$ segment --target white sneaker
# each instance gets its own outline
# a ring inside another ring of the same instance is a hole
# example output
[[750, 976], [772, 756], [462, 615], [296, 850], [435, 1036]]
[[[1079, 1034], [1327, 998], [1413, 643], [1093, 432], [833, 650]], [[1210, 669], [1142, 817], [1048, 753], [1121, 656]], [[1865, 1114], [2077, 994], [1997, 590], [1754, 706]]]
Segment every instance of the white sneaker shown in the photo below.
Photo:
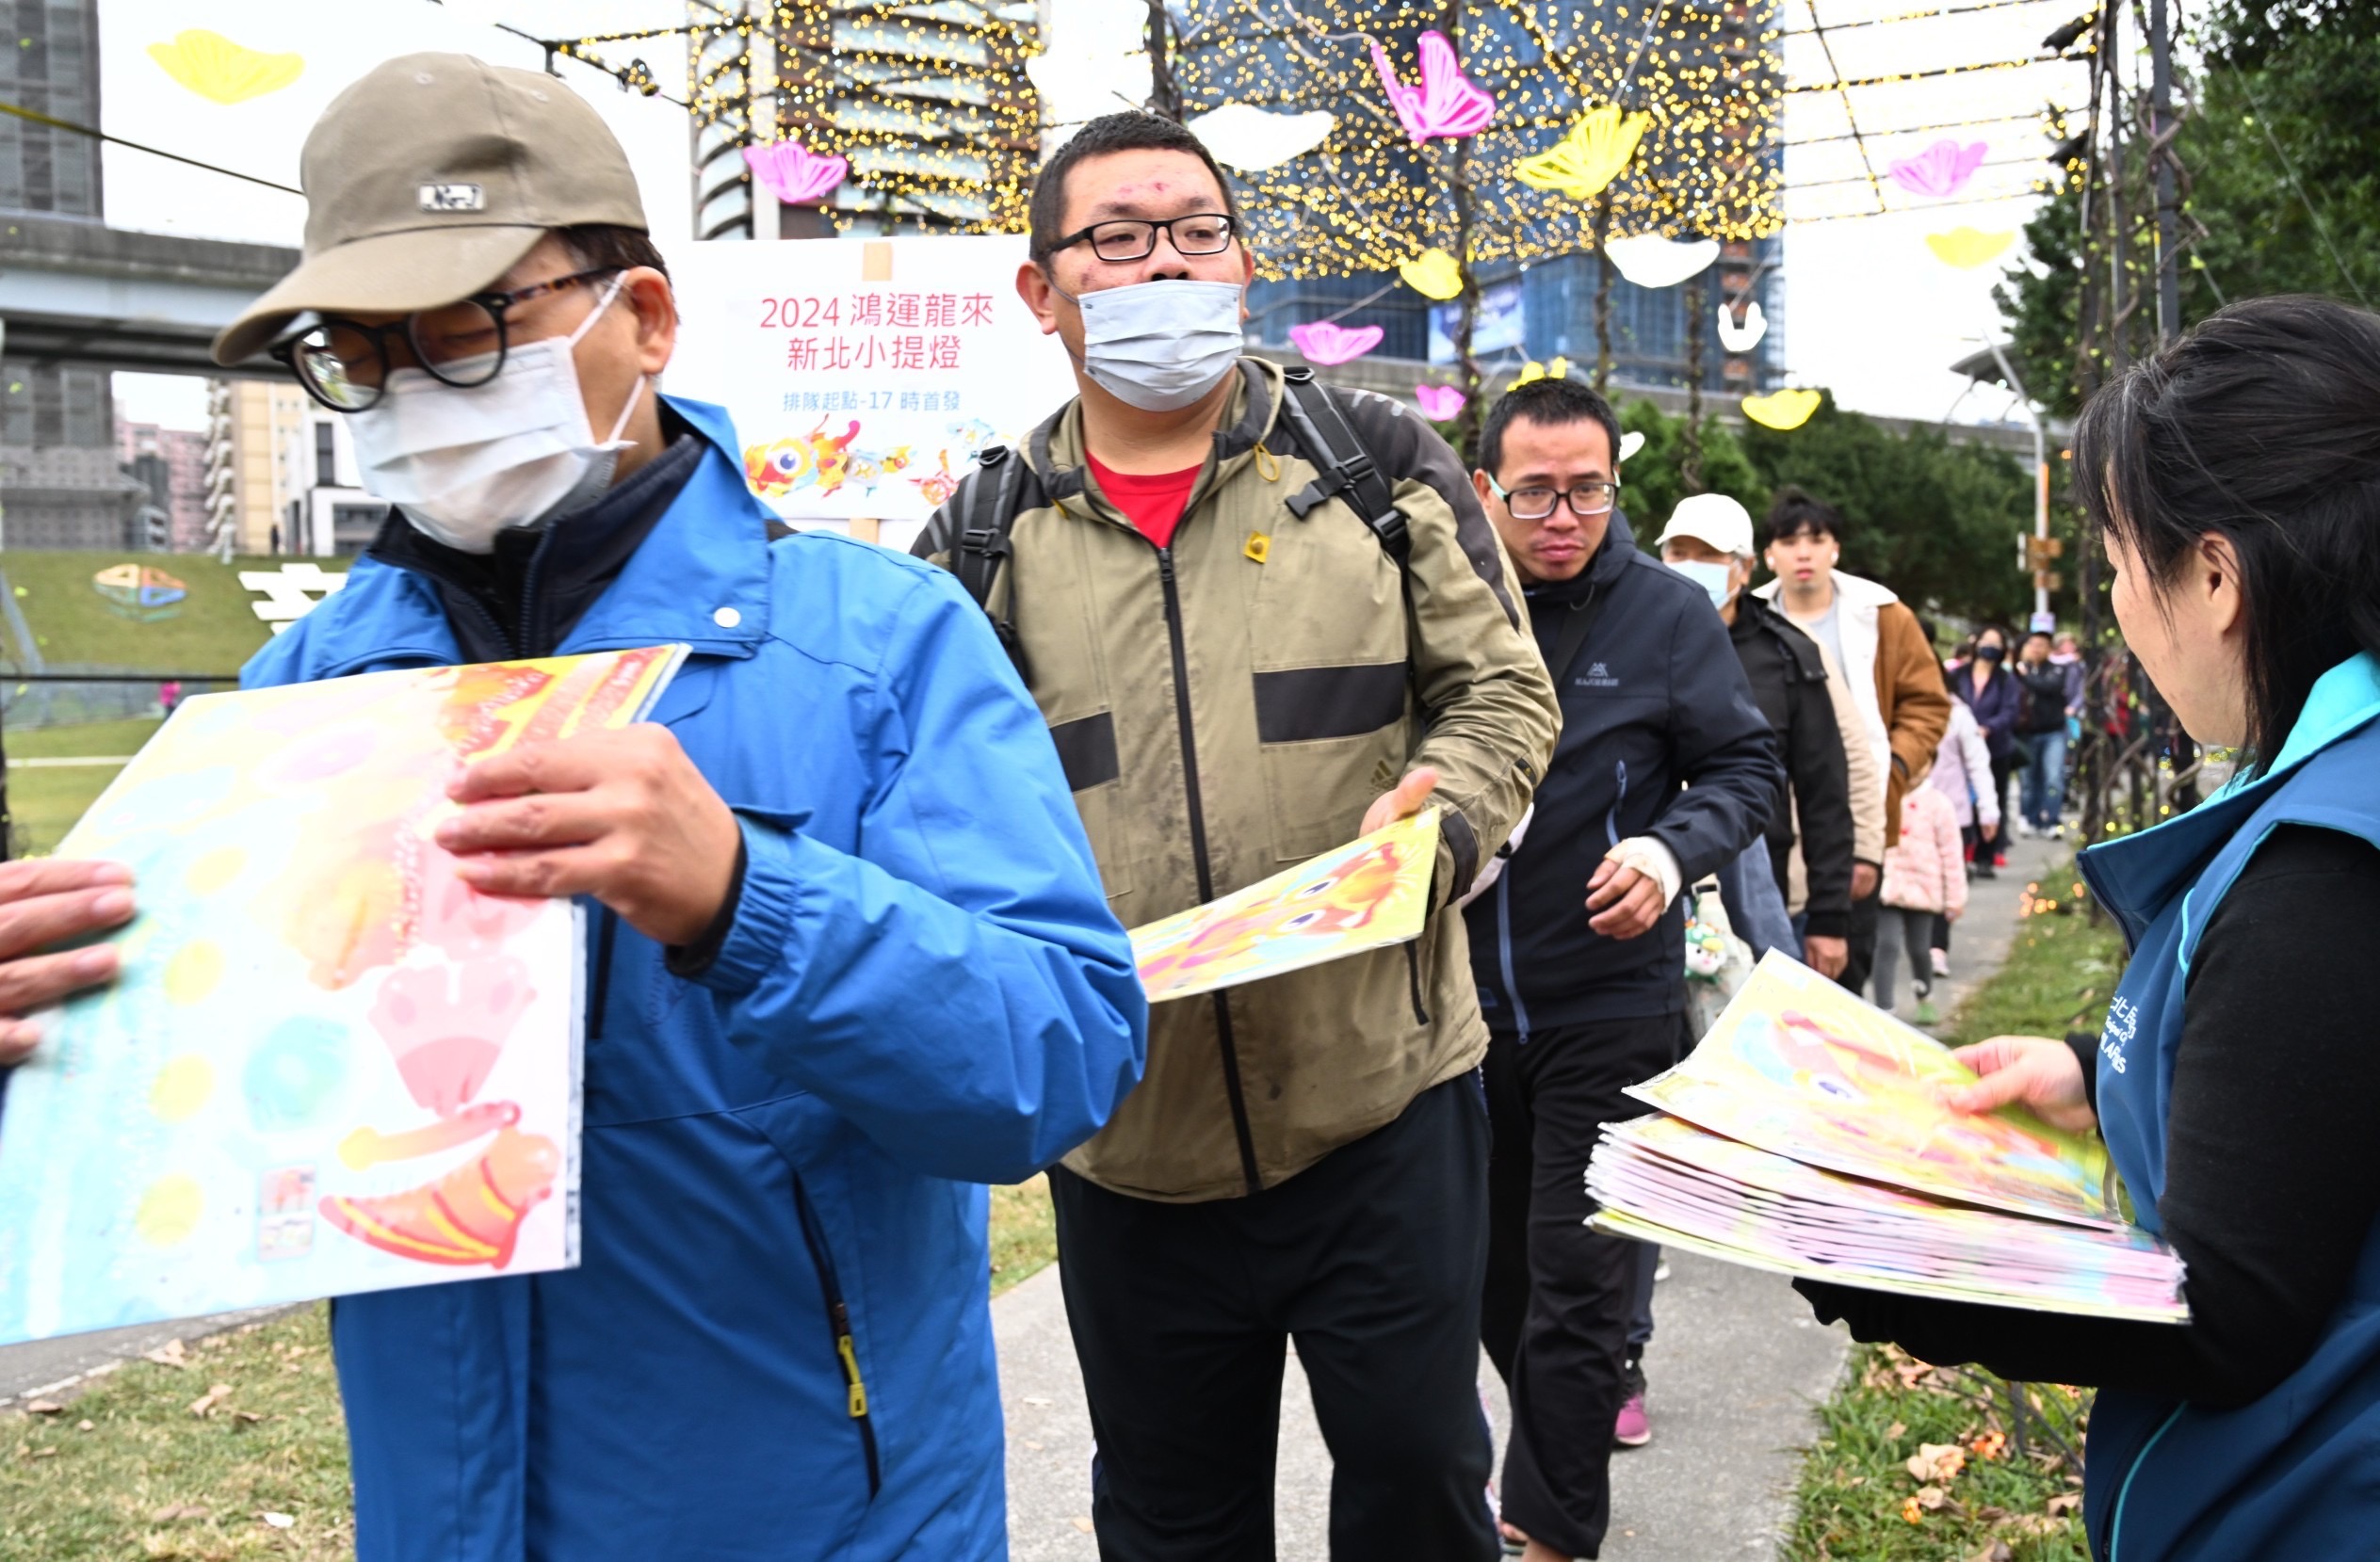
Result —
[[1946, 950], [1936, 948], [1930, 951], [1932, 970], [1936, 980], [1947, 978], [1950, 974], [1949, 963]]

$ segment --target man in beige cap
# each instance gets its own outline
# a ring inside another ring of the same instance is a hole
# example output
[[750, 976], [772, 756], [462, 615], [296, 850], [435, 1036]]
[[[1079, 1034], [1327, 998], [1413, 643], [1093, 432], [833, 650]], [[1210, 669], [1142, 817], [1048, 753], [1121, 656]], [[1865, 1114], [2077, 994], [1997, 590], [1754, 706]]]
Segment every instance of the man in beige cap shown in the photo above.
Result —
[[[526, 1558], [980, 1558], [1004, 1555], [1003, 1445], [987, 1309], [986, 1190], [965, 1184], [1026, 1178], [1097, 1130], [1143, 1068], [1146, 1007], [1044, 726], [980, 612], [941, 571], [827, 533], [771, 540], [720, 410], [657, 395], [677, 317], [623, 155], [597, 116], [557, 81], [453, 55], [416, 55], [383, 64], [337, 98], [307, 142], [305, 260], [218, 341], [226, 363], [269, 342], [312, 395], [348, 416], [367, 485], [397, 510], [345, 588], [250, 664], [251, 686], [445, 664], [684, 642], [692, 653], [648, 725], [525, 748], [470, 767], [433, 847], [475, 892], [589, 901], [579, 1268], [342, 1297], [332, 1322], [350, 1436], [362, 1562], [526, 1562]], [[0, 869], [0, 1065], [39, 1044], [26, 1009], [114, 973], [112, 949], [17, 958], [59, 938], [126, 922], [138, 891], [116, 864], [43, 862]]]

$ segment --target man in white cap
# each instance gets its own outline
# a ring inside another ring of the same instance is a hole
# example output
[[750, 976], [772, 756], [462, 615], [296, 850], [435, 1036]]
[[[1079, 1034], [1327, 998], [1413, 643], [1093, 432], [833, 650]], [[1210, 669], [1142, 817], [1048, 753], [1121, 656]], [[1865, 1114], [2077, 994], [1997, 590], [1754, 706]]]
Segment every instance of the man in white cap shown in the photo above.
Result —
[[[307, 139], [304, 260], [216, 343], [227, 364], [272, 343], [309, 394], [349, 419], [366, 484], [397, 511], [345, 587], [249, 664], [249, 685], [682, 641], [691, 653], [648, 724], [523, 747], [468, 767], [425, 858], [481, 894], [578, 897], [589, 907], [579, 1266], [341, 1297], [332, 1326], [351, 1449], [361, 1562], [997, 1556], [1005, 1552], [1002, 1438], [987, 1305], [986, 1189], [967, 1184], [1026, 1178], [1096, 1131], [1142, 1070], [1146, 1006], [1044, 724], [975, 604], [940, 571], [826, 533], [771, 539], [720, 409], [657, 395], [677, 316], [625, 158], [599, 117], [558, 81], [451, 54], [392, 59], [342, 92]], [[114, 949], [14, 958], [47, 941], [123, 924], [140, 889], [112, 864], [40, 862], [0, 870], [0, 1064], [38, 1046], [25, 1008], [114, 974]]]
[[[1755, 537], [1752, 520], [1741, 503], [1724, 494], [1706, 493], [1682, 498], [1656, 542], [1663, 561], [1704, 587], [1725, 623], [1756, 701], [1776, 733], [1789, 789], [1767, 820], [1764, 832], [1774, 882], [1782, 891], [1792, 882], [1789, 865], [1798, 846], [1807, 894], [1797, 914], [1806, 962], [1832, 977], [1845, 966], [1854, 862], [1859, 860], [1846, 745], [1837, 708], [1840, 676], [1830, 677], [1820, 647], [1767, 602], [1746, 593], [1754, 564]], [[1880, 809], [1868, 860], [1872, 868], [1882, 855]]]

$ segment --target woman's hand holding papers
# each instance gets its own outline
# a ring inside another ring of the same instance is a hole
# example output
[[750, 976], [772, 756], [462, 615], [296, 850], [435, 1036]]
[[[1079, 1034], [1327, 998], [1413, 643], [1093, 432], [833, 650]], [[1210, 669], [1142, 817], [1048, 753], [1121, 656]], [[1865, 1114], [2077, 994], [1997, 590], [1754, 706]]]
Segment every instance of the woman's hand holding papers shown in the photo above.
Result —
[[2075, 1132], [2087, 1132], [2097, 1127], [2097, 1118], [2088, 1103], [2081, 1068], [2072, 1048], [2063, 1041], [2038, 1037], [2001, 1036], [1953, 1050], [1952, 1057], [1982, 1076], [1976, 1084], [1949, 1091], [1943, 1099], [1954, 1109], [1973, 1113], [1985, 1112], [2012, 1103], [2022, 1104], [2053, 1127]]
[[54, 945], [122, 926], [135, 914], [131, 870], [120, 863], [77, 860], [39, 859], [0, 863], [0, 1067], [22, 1061], [40, 1040], [41, 1025], [26, 1014], [75, 991], [112, 980], [120, 967], [117, 948], [107, 943], [53, 953], [40, 953]]

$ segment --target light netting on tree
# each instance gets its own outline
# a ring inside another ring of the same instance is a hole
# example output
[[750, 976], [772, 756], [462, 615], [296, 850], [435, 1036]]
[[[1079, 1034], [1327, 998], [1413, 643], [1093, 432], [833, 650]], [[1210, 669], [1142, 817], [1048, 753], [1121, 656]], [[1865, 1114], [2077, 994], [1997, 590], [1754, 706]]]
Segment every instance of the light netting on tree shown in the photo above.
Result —
[[[1176, 8], [1181, 36], [1173, 65], [1186, 120], [1235, 104], [1280, 116], [1328, 113], [1335, 121], [1320, 144], [1271, 167], [1235, 166], [1262, 276], [1284, 279], [1384, 270], [1434, 248], [1473, 264], [1531, 260], [1594, 249], [1597, 205], [1608, 201], [1610, 235], [1753, 239], [1781, 228], [1780, 67], [1774, 2], [1649, 4], [1629, 0], [1564, 4], [1358, 5], [1342, 0], [1190, 0]], [[1374, 51], [1383, 52], [1408, 101], [1400, 113]], [[1452, 42], [1459, 65], [1422, 35], [1435, 31]], [[1296, 121], [1281, 121], [1278, 135], [1294, 137]]]
[[862, 0], [695, 0], [688, 100], [698, 129], [698, 163], [713, 170], [701, 198], [707, 208], [718, 185], [750, 179], [727, 153], [753, 140], [751, 109], [754, 96], [773, 97], [776, 136], [797, 139], [817, 158], [848, 160], [848, 178], [820, 201], [826, 218], [838, 230], [886, 216], [922, 218], [938, 229], [965, 232], [1021, 232], [1039, 146], [1039, 102], [1022, 65], [1037, 36], [1028, 7], [963, 0], [901, 5]]

